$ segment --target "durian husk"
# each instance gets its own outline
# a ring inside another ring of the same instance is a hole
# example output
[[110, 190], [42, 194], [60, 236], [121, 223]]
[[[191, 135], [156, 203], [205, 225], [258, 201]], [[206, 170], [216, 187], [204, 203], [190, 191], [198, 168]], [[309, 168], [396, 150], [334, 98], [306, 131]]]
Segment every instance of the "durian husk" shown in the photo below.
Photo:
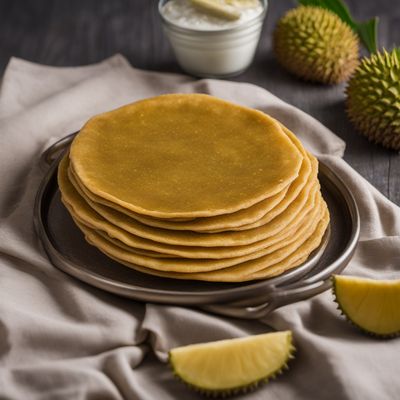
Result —
[[346, 109], [349, 118], [359, 132], [366, 136], [369, 140], [395, 150], [400, 150], [400, 49], [395, 49], [390, 52], [384, 50], [363, 59], [361, 63], [349, 81], [346, 91], [347, 96]]
[[291, 73], [306, 80], [328, 84], [336, 84], [347, 80], [358, 66], [359, 60], [359, 39], [349, 26], [340, 19], [337, 15], [330, 11], [319, 7], [305, 6], [300, 6], [290, 10], [279, 20], [273, 36], [273, 46], [278, 62]]

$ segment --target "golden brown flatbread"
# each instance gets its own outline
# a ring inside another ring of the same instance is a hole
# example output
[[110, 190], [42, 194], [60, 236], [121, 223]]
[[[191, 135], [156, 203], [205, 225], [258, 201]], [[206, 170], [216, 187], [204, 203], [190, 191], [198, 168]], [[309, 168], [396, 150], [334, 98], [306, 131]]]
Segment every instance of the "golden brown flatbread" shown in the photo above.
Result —
[[194, 219], [187, 221], [173, 221], [164, 219], [160, 219], [136, 213], [102, 198], [89, 191], [82, 183], [77, 175], [73, 170], [72, 165], [69, 166], [69, 172], [70, 180], [78, 191], [98, 213], [111, 222], [113, 221], [112, 215], [115, 210], [127, 216], [118, 216], [126, 219], [129, 224], [128, 216], [146, 225], [167, 229], [178, 230], [189, 230], [197, 232], [219, 232], [229, 230], [241, 230], [262, 225], [269, 221], [286, 209], [290, 203], [294, 200], [306, 184], [311, 180], [310, 175], [313, 172], [316, 180], [317, 170], [317, 162], [314, 157], [305, 151], [300, 141], [296, 138], [294, 134], [282, 126], [285, 133], [302, 154], [303, 158], [302, 164], [297, 178], [287, 187], [279, 193], [260, 202], [248, 208], [229, 214]]
[[[120, 248], [116, 251], [114, 246], [107, 241], [89, 234], [86, 238], [88, 242], [98, 247], [101, 241], [101, 251], [113, 259], [131, 268], [145, 273], [168, 278], [191, 280], [198, 280], [214, 282], [242, 282], [251, 280], [262, 279], [279, 275], [286, 271], [299, 265], [319, 246], [329, 223], [329, 213], [326, 207], [322, 219], [319, 221], [315, 230], [310, 236], [306, 238], [300, 246], [292, 245], [287, 246], [273, 253], [252, 261], [248, 261], [238, 265], [215, 271], [199, 273], [182, 273], [161, 271], [136, 265], [131, 263], [125, 259], [120, 258], [121, 254]], [[271, 263], [273, 258], [277, 263]], [[128, 251], [126, 255], [128, 257], [130, 253]], [[290, 253], [287, 255], [282, 257], [285, 253]]]
[[322, 204], [321, 197], [318, 192], [315, 207], [305, 217], [302, 223], [298, 228], [291, 236], [276, 243], [270, 246], [265, 247], [257, 251], [242, 256], [219, 259], [196, 259], [186, 258], [172, 259], [170, 258], [165, 260], [159, 257], [155, 260], [151, 257], [147, 257], [143, 255], [132, 252], [130, 247], [122, 242], [113, 240], [107, 235], [78, 222], [78, 225], [87, 237], [92, 237], [93, 243], [94, 241], [101, 251], [101, 239], [97, 244], [96, 239], [98, 235], [117, 247], [122, 249], [124, 254], [130, 253], [128, 261], [138, 265], [163, 271], [170, 271], [187, 273], [190, 272], [203, 272], [216, 270], [239, 264], [247, 261], [259, 258], [272, 253], [288, 245], [296, 242], [300, 243], [315, 230], [316, 225], [320, 219], [324, 210]]
[[[303, 215], [309, 211], [313, 205], [313, 199], [308, 190], [300, 193], [298, 197], [279, 215], [267, 224], [256, 228], [244, 231], [231, 231], [209, 234], [187, 231], [175, 231], [158, 228], [150, 227], [133, 220], [126, 222], [125, 218], [118, 219], [118, 215], [113, 215], [112, 223], [103, 218], [99, 218], [99, 214], [88, 208], [88, 204], [79, 194], [68, 179], [68, 156], [66, 155], [60, 164], [58, 180], [63, 200], [74, 208], [80, 219], [89, 226], [93, 225], [97, 229], [103, 230], [113, 237], [117, 238], [128, 245], [136, 247], [131, 241], [132, 240], [130, 234], [156, 242], [184, 246], [216, 247], [248, 245], [279, 234], [285, 227], [299, 223]], [[312, 190], [317, 190], [316, 185]]]
[[59, 165], [58, 178], [62, 201], [87, 240], [108, 256], [129, 267], [145, 273], [171, 278], [226, 282], [237, 282], [261, 279], [278, 275], [303, 263], [320, 244], [329, 223], [329, 211], [322, 197], [318, 180], [318, 161], [306, 151], [293, 133], [272, 118], [258, 111], [239, 106], [207, 95], [191, 94], [176, 94], [147, 99], [92, 118], [75, 138], [69, 153], [64, 156]]
[[85, 187], [96, 195], [137, 213], [162, 218], [187, 218], [204, 217], [231, 213], [251, 206], [280, 192], [292, 182], [298, 175], [303, 157], [276, 121], [259, 111], [236, 105], [207, 95], [195, 94], [172, 94], [143, 100], [97, 116], [88, 121], [74, 140], [71, 146], [70, 158], [73, 169]]
[[[290, 189], [290, 196], [298, 186], [308, 178], [301, 173], [303, 168], [299, 171], [299, 177], [288, 186], [278, 193], [248, 208], [240, 210], [230, 214], [226, 214], [208, 217], [188, 219], [161, 219], [136, 213], [93, 194], [85, 187], [73, 169], [69, 164], [68, 172], [70, 181], [81, 195], [98, 213], [106, 218], [112, 218], [112, 214], [120, 214], [119, 217], [125, 219], [128, 223], [130, 218], [149, 226], [166, 229], [175, 230], [188, 230], [196, 232], [224, 231], [230, 229], [234, 230], [236, 227], [255, 222], [257, 221], [270, 211], [276, 212], [275, 207], [281, 204], [284, 199], [287, 203], [286, 195]], [[308, 157], [302, 164], [309, 163]]]

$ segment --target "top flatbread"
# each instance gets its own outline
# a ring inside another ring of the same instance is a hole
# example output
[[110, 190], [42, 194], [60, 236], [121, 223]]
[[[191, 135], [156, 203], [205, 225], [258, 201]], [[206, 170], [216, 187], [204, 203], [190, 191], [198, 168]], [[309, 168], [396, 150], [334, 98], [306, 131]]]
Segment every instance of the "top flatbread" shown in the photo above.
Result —
[[72, 143], [70, 156], [72, 168], [86, 188], [96, 195], [137, 213], [160, 218], [192, 218], [228, 214], [253, 205], [282, 191], [298, 176], [303, 156], [284, 133], [277, 122], [261, 112], [236, 105], [210, 96], [197, 94], [176, 94], [160, 96], [138, 102], [92, 118], [83, 128]]
[[95, 208], [102, 215], [111, 213], [115, 210], [124, 214], [146, 225], [167, 229], [176, 230], [189, 230], [197, 232], [219, 232], [229, 230], [239, 230], [248, 229], [264, 224], [272, 219], [286, 209], [289, 204], [294, 200], [306, 184], [312, 169], [317, 173], [317, 168], [311, 168], [311, 164], [316, 162], [315, 158], [306, 152], [301, 143], [291, 131], [281, 125], [284, 132], [303, 155], [303, 161], [297, 178], [286, 188], [277, 194], [251, 206], [233, 213], [193, 219], [189, 221], [175, 221], [164, 219], [160, 219], [136, 213], [126, 209], [91, 193], [80, 181], [77, 175], [70, 166], [69, 171], [70, 178], [77, 190], [79, 189], [87, 200], [96, 203]]

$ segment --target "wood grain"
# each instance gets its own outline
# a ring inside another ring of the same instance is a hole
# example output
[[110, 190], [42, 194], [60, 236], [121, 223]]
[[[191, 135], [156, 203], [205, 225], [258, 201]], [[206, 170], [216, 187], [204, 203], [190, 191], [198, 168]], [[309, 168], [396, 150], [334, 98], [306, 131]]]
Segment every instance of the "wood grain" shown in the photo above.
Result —
[[[40, 63], [61, 66], [69, 66], [94, 63], [119, 52], [126, 56], [135, 67], [170, 72], [182, 72], [176, 63], [169, 45], [162, 31], [157, 12], [157, 1], [149, 0], [1, 0], [0, 5], [0, 74], [4, 71], [10, 57], [14, 56]], [[276, 63], [271, 48], [271, 33], [278, 18], [295, 3], [289, 0], [272, 0], [255, 61], [246, 72], [233, 80], [255, 83], [315, 117], [347, 142], [345, 158], [350, 164], [391, 200], [400, 205], [400, 155], [372, 144], [355, 132], [346, 117], [344, 109], [344, 85], [329, 87], [301, 82], [288, 74]], [[400, 0], [346, 0], [356, 19], [363, 20], [378, 14], [380, 18], [380, 46], [389, 48], [400, 44]]]

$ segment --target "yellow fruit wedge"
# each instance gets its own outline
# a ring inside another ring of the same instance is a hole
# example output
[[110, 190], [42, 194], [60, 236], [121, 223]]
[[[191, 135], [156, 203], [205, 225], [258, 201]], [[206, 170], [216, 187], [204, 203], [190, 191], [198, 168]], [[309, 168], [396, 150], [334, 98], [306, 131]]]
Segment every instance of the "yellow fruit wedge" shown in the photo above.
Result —
[[218, 396], [227, 396], [253, 389], [260, 383], [274, 377], [287, 367], [287, 362], [292, 356], [294, 349], [292, 342], [292, 334], [289, 330], [246, 337], [185, 346], [172, 349], [169, 354], [169, 359], [175, 374], [191, 387], [204, 394]]
[[189, 0], [193, 5], [200, 10], [208, 14], [213, 15], [217, 17], [229, 20], [235, 20], [239, 19], [241, 14], [238, 9], [228, 4], [224, 1], [218, 0]]
[[371, 334], [382, 337], [388, 337], [400, 335], [400, 280], [377, 280], [346, 276], [335, 275], [333, 278], [333, 292], [339, 307], [345, 316], [354, 324], [363, 330]]

